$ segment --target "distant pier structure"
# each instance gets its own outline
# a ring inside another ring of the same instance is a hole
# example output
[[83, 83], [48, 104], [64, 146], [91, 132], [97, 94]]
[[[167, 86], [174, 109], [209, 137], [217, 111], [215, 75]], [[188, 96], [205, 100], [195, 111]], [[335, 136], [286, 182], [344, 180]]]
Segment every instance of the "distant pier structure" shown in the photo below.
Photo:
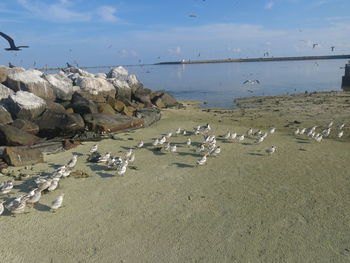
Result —
[[345, 91], [350, 91], [350, 60], [345, 66], [345, 73], [343, 77], [342, 78], [342, 89]]

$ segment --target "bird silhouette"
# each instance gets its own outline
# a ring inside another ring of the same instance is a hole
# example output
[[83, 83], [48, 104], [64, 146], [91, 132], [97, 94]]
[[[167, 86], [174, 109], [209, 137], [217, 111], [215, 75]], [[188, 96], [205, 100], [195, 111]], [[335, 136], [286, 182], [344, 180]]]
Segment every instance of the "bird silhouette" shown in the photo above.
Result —
[[9, 68], [15, 68], [15, 64], [14, 66], [10, 61], [9, 63]]
[[67, 62], [66, 63], [67, 67], [74, 67], [72, 65]]
[[318, 43], [314, 43], [313, 46], [314, 49], [317, 45], [318, 47]]
[[331, 51], [334, 51], [334, 48], [336, 47], [332, 46], [331, 47]]
[[20, 48], [27, 48], [30, 46], [16, 46], [13, 39], [9, 36], [2, 32], [0, 32], [0, 36], [1, 36], [7, 40], [9, 42], [10, 48], [5, 48], [5, 50], [10, 51], [18, 51], [22, 49]]
[[258, 80], [246, 80], [242, 83], [245, 84], [247, 83], [252, 84], [256, 84], [254, 83], [260, 84], [260, 81]]
[[196, 18], [197, 16], [198, 15], [192, 14], [190, 14], [189, 17]]

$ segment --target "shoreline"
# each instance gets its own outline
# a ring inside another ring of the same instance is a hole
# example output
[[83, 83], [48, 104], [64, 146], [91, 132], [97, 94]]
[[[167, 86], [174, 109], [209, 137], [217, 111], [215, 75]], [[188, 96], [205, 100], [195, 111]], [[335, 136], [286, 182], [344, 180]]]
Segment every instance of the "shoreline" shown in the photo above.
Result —
[[[27, 179], [14, 181], [15, 189], [9, 196], [1, 198], [9, 200], [33, 187], [33, 179], [40, 175], [49, 174], [58, 166], [67, 162], [74, 153], [78, 154], [78, 163], [75, 169], [87, 171], [89, 178], [68, 178], [61, 180], [58, 190], [43, 195], [36, 208], [26, 208], [27, 214], [21, 214], [11, 217], [8, 212], [1, 216], [0, 243], [4, 260], [11, 262], [185, 262], [197, 261], [218, 262], [328, 261], [346, 262], [350, 257], [347, 251], [349, 243], [347, 237], [350, 233], [348, 204], [350, 204], [348, 167], [350, 135], [350, 92], [320, 92], [305, 94], [242, 98], [240, 109], [201, 109], [198, 102], [182, 101], [185, 109], [163, 109], [161, 120], [147, 128], [118, 133], [118, 140], [108, 139], [99, 142], [99, 152], [122, 156], [141, 139], [145, 142], [145, 148], [135, 150], [136, 160], [123, 176], [116, 175], [116, 171], [107, 169], [105, 164], [86, 163], [89, 149], [96, 142], [85, 142], [73, 149], [59, 153], [44, 156], [46, 162], [25, 168], [9, 168], [17, 173], [27, 173], [31, 176]], [[209, 133], [217, 135], [217, 145], [221, 146], [222, 152], [216, 157], [209, 157], [205, 165], [196, 167], [196, 160], [203, 155], [194, 151], [203, 138], [199, 135], [192, 135], [193, 127], [210, 123], [212, 129]], [[255, 144], [255, 138], [247, 138], [243, 141], [225, 141], [222, 137], [228, 130], [242, 135], [250, 128], [267, 131], [274, 126], [277, 131], [260, 144]], [[318, 132], [334, 119], [334, 130], [329, 137], [318, 143], [306, 136], [294, 136], [293, 132], [298, 127], [320, 126]], [[151, 144], [154, 138], [173, 131], [170, 141], [178, 146], [177, 152], [158, 151]], [[65, 193], [64, 206], [54, 213], [49, 212], [50, 203], [61, 193]], [[346, 123], [343, 138], [336, 137], [336, 126], [342, 122]], [[264, 152], [271, 144], [277, 147], [276, 153], [270, 156]], [[180, 127], [188, 131], [187, 135], [175, 135], [175, 130]], [[187, 147], [186, 140], [189, 136], [195, 146]], [[11, 179], [2, 175], [1, 181]]]

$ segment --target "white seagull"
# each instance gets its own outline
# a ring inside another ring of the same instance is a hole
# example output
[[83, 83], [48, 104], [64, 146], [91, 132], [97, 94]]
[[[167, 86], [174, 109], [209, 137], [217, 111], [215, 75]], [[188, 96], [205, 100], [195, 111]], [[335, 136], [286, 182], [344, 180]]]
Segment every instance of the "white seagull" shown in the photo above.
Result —
[[52, 202], [51, 207], [52, 211], [55, 211], [62, 206], [63, 201], [64, 193], [61, 194]]

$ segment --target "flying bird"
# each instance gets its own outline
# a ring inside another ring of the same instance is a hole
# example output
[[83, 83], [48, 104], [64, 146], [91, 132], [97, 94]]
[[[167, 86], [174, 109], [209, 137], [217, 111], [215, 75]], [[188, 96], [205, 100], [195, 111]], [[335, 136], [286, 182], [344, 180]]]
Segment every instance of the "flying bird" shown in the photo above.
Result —
[[13, 39], [9, 36], [2, 32], [0, 32], [0, 36], [1, 36], [7, 40], [9, 42], [10, 48], [5, 48], [5, 50], [10, 51], [18, 51], [22, 49], [20, 48], [27, 48], [30, 46], [16, 46]]
[[334, 48], [336, 47], [332, 46], [331, 47], [331, 51], [334, 51]]
[[256, 84], [254, 83], [260, 84], [260, 81], [258, 80], [246, 80], [242, 83], [245, 84], [247, 83], [252, 84]]
[[317, 45], [318, 47], [318, 43], [313, 43], [313, 50]]
[[196, 18], [198, 16], [194, 14], [190, 14], [189, 17], [194, 18]]

